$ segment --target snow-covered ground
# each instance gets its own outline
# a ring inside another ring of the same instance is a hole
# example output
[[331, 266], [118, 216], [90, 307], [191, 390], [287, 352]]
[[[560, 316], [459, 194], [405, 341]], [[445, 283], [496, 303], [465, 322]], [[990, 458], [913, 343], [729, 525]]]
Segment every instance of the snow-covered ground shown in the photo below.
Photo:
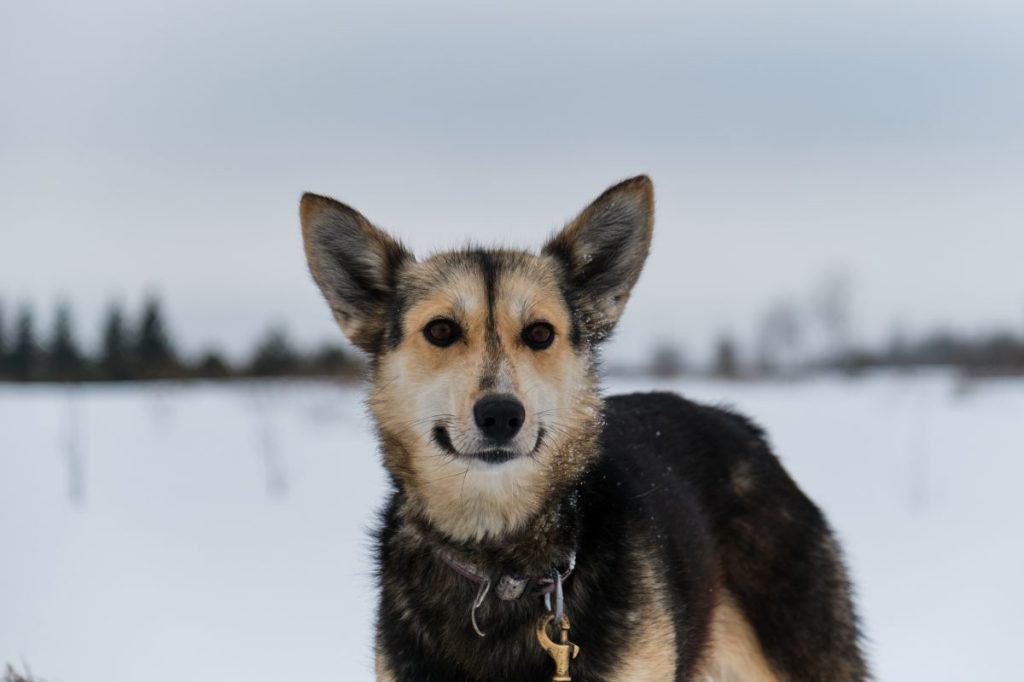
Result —
[[[249, 682], [371, 680], [372, 591], [367, 530], [386, 487], [356, 386], [285, 382], [64, 388], [0, 386], [0, 662], [26, 663], [47, 682]], [[771, 384], [745, 384], [681, 381], [674, 387], [700, 400], [733, 404], [766, 426], [789, 471], [828, 514], [843, 540], [856, 582], [873, 664], [881, 681], [1015, 679], [1020, 675], [1017, 649], [1024, 640], [1024, 515], [1019, 502], [1024, 472], [1024, 382], [991, 382], [966, 387], [943, 375]], [[614, 391], [653, 388], [652, 382], [615, 382]]]

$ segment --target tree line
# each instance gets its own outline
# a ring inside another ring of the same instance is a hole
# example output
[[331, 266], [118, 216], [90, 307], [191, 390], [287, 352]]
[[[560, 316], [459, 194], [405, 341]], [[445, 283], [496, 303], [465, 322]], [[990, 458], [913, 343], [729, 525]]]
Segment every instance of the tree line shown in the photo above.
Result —
[[686, 363], [681, 347], [666, 340], [654, 347], [644, 372], [663, 377], [685, 374], [702, 374], [725, 378], [747, 379], [797, 377], [823, 372], [854, 374], [878, 369], [909, 370], [937, 367], [952, 368], [965, 375], [978, 376], [1024, 375], [1024, 326], [1015, 329], [1008, 325], [985, 332], [968, 333], [949, 330], [937, 330], [912, 338], [895, 330], [887, 342], [865, 344], [856, 333], [852, 278], [841, 271], [831, 271], [814, 283], [805, 295], [774, 300], [758, 315], [753, 316], [750, 332], [742, 336], [724, 332], [714, 341], [709, 360], [696, 366]]
[[129, 381], [171, 379], [221, 379], [242, 377], [297, 376], [345, 376], [357, 374], [361, 368], [361, 361], [338, 346], [325, 346], [312, 351], [300, 351], [291, 342], [282, 328], [271, 328], [258, 343], [246, 362], [231, 363], [222, 352], [209, 351], [191, 359], [177, 350], [169, 332], [159, 297], [146, 297], [136, 317], [127, 316], [122, 306], [115, 304], [109, 307], [102, 322], [99, 344], [90, 352], [79, 343], [70, 306], [66, 301], [57, 305], [49, 333], [39, 336], [34, 311], [24, 304], [10, 320], [0, 306], [0, 380], [23, 382], [46, 382]]
[[852, 345], [817, 357], [804, 357], [785, 363], [768, 359], [755, 351], [753, 360], [745, 360], [738, 342], [728, 334], [717, 339], [709, 374], [723, 378], [765, 378], [807, 375], [827, 371], [853, 375], [874, 370], [912, 370], [932, 368], [950, 368], [969, 376], [1009, 376], [1024, 375], [1024, 337], [1005, 330], [975, 335], [939, 330], [915, 340], [896, 339], [876, 347]]
[[[160, 300], [152, 295], [145, 299], [136, 315], [128, 316], [120, 305], [110, 305], [102, 321], [100, 342], [90, 353], [79, 343], [70, 306], [64, 302], [57, 306], [48, 332], [40, 337], [32, 309], [24, 305], [11, 317], [0, 304], [0, 381], [49, 382], [126, 381], [170, 379], [224, 379], [240, 377], [305, 376], [352, 377], [362, 372], [362, 359], [333, 344], [310, 350], [297, 349], [280, 326], [269, 329], [244, 361], [233, 362], [215, 350], [191, 358], [178, 351], [169, 332]], [[941, 330], [911, 341], [897, 334], [886, 344], [871, 346], [856, 343], [845, 294], [832, 293], [822, 298], [824, 305], [802, 310], [791, 302], [779, 302], [767, 308], [747, 340], [723, 333], [713, 343], [710, 359], [700, 364], [690, 364], [679, 345], [667, 340], [655, 345], [643, 366], [609, 367], [610, 373], [669, 377], [692, 373], [739, 379], [805, 376], [824, 371], [852, 374], [877, 369], [907, 369], [948, 366], [970, 375], [1024, 375], [1024, 334], [1006, 330], [974, 335]]]

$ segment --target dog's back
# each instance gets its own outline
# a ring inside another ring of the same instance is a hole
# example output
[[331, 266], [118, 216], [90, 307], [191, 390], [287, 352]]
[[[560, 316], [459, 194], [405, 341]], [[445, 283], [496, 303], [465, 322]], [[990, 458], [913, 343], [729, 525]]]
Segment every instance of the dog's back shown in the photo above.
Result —
[[[759, 428], [735, 413], [694, 403], [670, 393], [653, 393], [611, 397], [607, 400], [602, 459], [593, 476], [623, 489], [615, 506], [598, 501], [592, 513], [613, 508], [636, 523], [626, 534], [647, 534], [661, 575], [674, 587], [668, 593], [675, 613], [694, 624], [689, 631], [693, 643], [705, 641], [705, 647], [691, 647], [679, 660], [680, 669], [700, 669], [716, 679], [767, 679], [768, 670], [788, 680], [863, 680], [866, 672], [859, 650], [857, 624], [849, 597], [849, 586], [839, 549], [821, 512], [796, 486], [769, 448]], [[707, 609], [704, 620], [693, 614]], [[714, 594], [702, 596], [710, 584]]]

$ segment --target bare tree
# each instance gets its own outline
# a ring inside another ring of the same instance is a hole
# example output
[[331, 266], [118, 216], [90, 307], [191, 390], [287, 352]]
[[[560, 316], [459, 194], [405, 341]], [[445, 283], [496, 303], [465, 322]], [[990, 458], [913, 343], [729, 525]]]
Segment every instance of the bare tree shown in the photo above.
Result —
[[4, 673], [2, 680], [2, 682], [37, 682], [43, 682], [37, 678], [33, 677], [26, 664], [24, 673], [18, 672], [12, 665], [8, 664]]
[[654, 376], [665, 378], [680, 376], [685, 370], [684, 356], [680, 348], [671, 341], [665, 340], [657, 344], [653, 351], [651, 359], [651, 371]]
[[727, 379], [731, 379], [738, 378], [740, 373], [736, 344], [730, 336], [726, 335], [721, 335], [716, 343], [715, 354], [712, 370], [715, 376]]
[[826, 360], [845, 364], [852, 351], [852, 322], [851, 305], [853, 285], [852, 277], [844, 270], [836, 269], [826, 274], [817, 290], [813, 306], [816, 317], [824, 333], [826, 340]]
[[769, 308], [762, 319], [758, 330], [756, 355], [759, 372], [770, 374], [781, 372], [791, 374], [799, 369], [801, 364], [801, 346], [803, 338], [802, 326], [799, 312], [795, 306], [788, 302], [779, 302]]

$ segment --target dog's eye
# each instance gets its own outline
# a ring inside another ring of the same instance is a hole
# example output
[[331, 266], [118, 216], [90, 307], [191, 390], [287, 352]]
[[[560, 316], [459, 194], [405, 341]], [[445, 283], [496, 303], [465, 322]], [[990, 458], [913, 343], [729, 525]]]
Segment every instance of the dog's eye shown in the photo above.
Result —
[[456, 341], [461, 335], [461, 330], [457, 323], [448, 319], [437, 319], [428, 323], [423, 331], [424, 335], [428, 341], [434, 345], [441, 347], [445, 347], [450, 345]]
[[522, 333], [522, 339], [524, 344], [535, 350], [542, 350], [548, 348], [552, 343], [555, 336], [554, 328], [549, 324], [545, 322], [537, 322], [525, 327]]

